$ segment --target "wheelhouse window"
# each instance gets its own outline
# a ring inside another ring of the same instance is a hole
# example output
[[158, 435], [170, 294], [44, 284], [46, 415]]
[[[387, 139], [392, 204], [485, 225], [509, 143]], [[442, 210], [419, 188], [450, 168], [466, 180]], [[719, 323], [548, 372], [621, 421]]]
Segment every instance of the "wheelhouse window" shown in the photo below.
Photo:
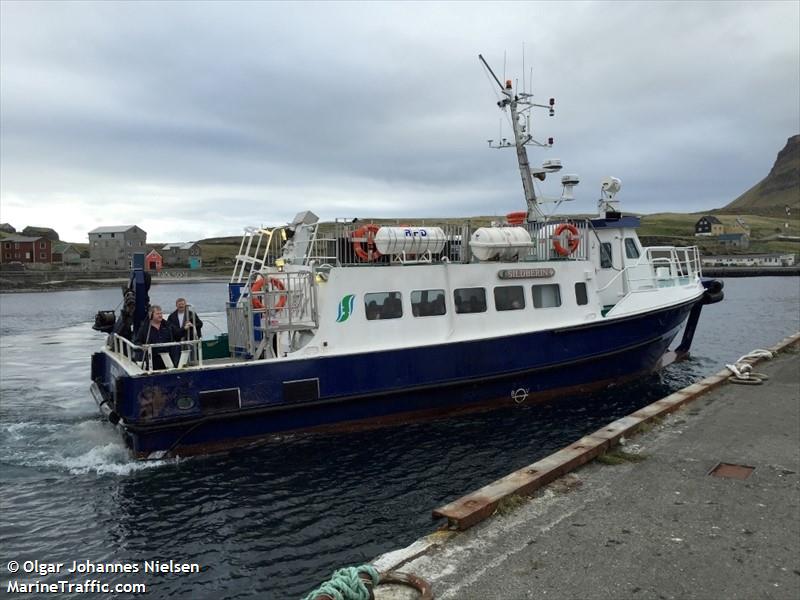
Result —
[[575, 284], [575, 291], [576, 301], [578, 305], [588, 305], [588, 298], [587, 287], [585, 282], [579, 282]]
[[630, 259], [634, 259], [639, 258], [640, 254], [639, 249], [636, 242], [633, 238], [624, 238], [625, 245], [626, 257]]
[[461, 314], [486, 312], [486, 297], [484, 288], [463, 288], [454, 290], [454, 301], [456, 309], [456, 313]]
[[609, 268], [613, 267], [613, 263], [612, 244], [609, 242], [602, 242], [600, 248], [600, 264], [601, 268]]
[[415, 317], [438, 316], [446, 314], [445, 297], [445, 292], [441, 289], [435, 289], [431, 290], [418, 290], [412, 291], [410, 298], [412, 307], [412, 313]]
[[522, 286], [499, 286], [494, 288], [494, 293], [495, 307], [497, 311], [520, 310], [525, 308], [525, 304], [524, 291]]
[[545, 284], [541, 285], [533, 285], [532, 288], [533, 303], [535, 308], [546, 308], [559, 307], [561, 303], [560, 289], [558, 284]]
[[370, 293], [364, 295], [365, 307], [365, 312], [367, 320], [381, 320], [398, 318], [402, 318], [402, 306], [401, 293], [397, 291], [388, 292]]

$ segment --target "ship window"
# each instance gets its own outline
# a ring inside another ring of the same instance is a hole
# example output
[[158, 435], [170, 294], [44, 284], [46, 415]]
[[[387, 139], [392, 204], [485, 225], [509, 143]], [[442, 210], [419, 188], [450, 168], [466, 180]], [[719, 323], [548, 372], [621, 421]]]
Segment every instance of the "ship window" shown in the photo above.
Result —
[[588, 304], [588, 299], [587, 288], [586, 283], [582, 282], [575, 283], [575, 290], [576, 300], [578, 305], [584, 305]]
[[532, 287], [533, 303], [535, 308], [544, 308], [557, 307], [561, 305], [560, 289], [558, 284], [545, 284], [541, 285], [533, 285]]
[[486, 311], [486, 297], [484, 288], [464, 288], [454, 290], [454, 300], [456, 308], [456, 313], [462, 314], [471, 313], [481, 313]]
[[524, 290], [522, 286], [500, 286], [494, 288], [494, 293], [495, 307], [497, 311], [518, 310], [525, 308]]
[[394, 291], [390, 292], [382, 292], [365, 294], [365, 313], [368, 320], [379, 320], [398, 318], [402, 317], [402, 304], [400, 292]]
[[640, 255], [639, 250], [634, 239], [632, 238], [625, 238], [625, 242], [626, 258], [632, 259], [639, 258]]
[[613, 261], [612, 246], [610, 242], [602, 242], [600, 248], [600, 252], [601, 268], [611, 268], [613, 265]]
[[437, 316], [446, 314], [445, 297], [444, 289], [435, 289], [433, 290], [420, 290], [412, 291], [410, 298], [411, 298], [412, 312], [415, 317]]

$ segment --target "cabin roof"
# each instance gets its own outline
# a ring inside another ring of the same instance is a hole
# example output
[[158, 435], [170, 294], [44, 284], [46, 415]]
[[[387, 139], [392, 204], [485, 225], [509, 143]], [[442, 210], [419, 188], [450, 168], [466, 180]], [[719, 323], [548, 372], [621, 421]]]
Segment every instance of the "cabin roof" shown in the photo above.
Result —
[[123, 233], [128, 231], [136, 227], [136, 225], [123, 225], [119, 226], [108, 226], [98, 227], [88, 232], [90, 234], [113, 233]]
[[640, 225], [640, 217], [630, 215], [626, 215], [617, 220], [605, 219], [606, 218], [596, 219], [591, 219], [592, 225], [596, 228], [638, 228]]
[[13, 235], [8, 235], [2, 238], [2, 241], [7, 242], [33, 242], [43, 238], [43, 236], [38, 236], [34, 237], [16, 234], [11, 234]]

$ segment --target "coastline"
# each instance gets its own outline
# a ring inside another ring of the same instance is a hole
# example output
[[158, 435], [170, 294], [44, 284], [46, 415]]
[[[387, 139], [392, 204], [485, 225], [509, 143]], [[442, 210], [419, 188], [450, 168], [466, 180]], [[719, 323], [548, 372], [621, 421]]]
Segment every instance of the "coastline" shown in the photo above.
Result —
[[[99, 289], [118, 286], [122, 287], [126, 286], [129, 280], [127, 277], [113, 278], [90, 278], [70, 280], [42, 282], [34, 285], [30, 282], [20, 282], [19, 287], [7, 287], [8, 280], [0, 276], [0, 295], [5, 294], [41, 292], [69, 291]], [[154, 278], [151, 284], [179, 284], [208, 283], [225, 283], [230, 280], [230, 276], [212, 275], [206, 276], [194, 276], [183, 278], [172, 277], [164, 278]]]

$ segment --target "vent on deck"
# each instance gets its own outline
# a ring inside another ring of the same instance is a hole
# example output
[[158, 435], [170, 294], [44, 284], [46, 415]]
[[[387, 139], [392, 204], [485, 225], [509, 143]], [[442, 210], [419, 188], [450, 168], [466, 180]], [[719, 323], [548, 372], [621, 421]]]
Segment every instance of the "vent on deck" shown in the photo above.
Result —
[[709, 474], [716, 477], [729, 478], [743, 480], [747, 479], [756, 468], [748, 466], [724, 463], [720, 463], [712, 469]]

